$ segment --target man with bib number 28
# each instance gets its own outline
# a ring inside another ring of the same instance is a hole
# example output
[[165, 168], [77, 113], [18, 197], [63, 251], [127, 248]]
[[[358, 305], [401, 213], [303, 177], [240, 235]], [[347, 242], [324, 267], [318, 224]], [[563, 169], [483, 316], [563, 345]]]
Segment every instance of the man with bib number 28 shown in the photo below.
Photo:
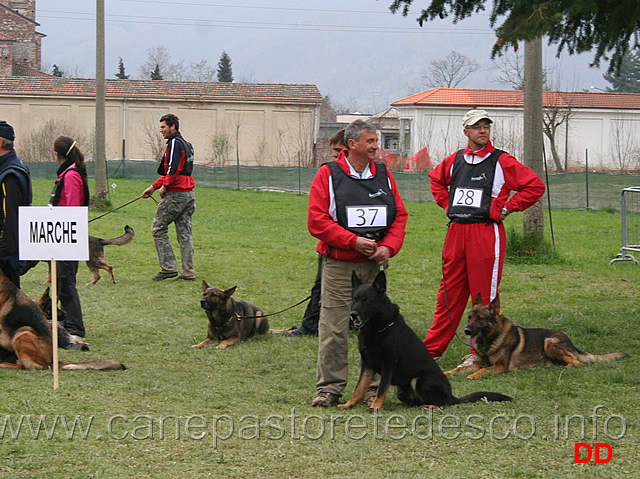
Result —
[[348, 341], [352, 286], [351, 282], [352, 272], [356, 272], [363, 283], [371, 283], [380, 269], [387, 266], [389, 258], [398, 253], [404, 241], [407, 213], [391, 173], [382, 162], [375, 161], [378, 140], [375, 126], [368, 122], [356, 120], [345, 129], [346, 149], [342, 151], [336, 160], [322, 165], [314, 177], [309, 194], [308, 227], [311, 234], [319, 240], [316, 250], [322, 257], [321, 300], [318, 334], [319, 338], [316, 387], [317, 395], [311, 406], [333, 407], [337, 404], [348, 378]]
[[[492, 121], [485, 110], [476, 110], [467, 111], [462, 120], [464, 134], [468, 139], [467, 147], [447, 157], [429, 174], [431, 190], [437, 204], [446, 210], [450, 222], [443, 249], [442, 276], [433, 323], [426, 335], [425, 344], [434, 359], [441, 356], [454, 336], [469, 299], [481, 294], [483, 303], [488, 304], [496, 297], [502, 274], [506, 242], [503, 220], [513, 211], [523, 211], [537, 202], [545, 191], [545, 185], [535, 173], [506, 152], [494, 148], [490, 140]], [[472, 354], [465, 357], [462, 364], [469, 365], [475, 360]]]

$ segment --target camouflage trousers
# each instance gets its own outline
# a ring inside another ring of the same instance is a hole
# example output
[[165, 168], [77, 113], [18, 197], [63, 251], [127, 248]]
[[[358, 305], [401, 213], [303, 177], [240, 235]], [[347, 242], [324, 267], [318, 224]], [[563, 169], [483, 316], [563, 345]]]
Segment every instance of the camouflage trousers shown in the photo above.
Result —
[[158, 204], [152, 225], [152, 233], [160, 266], [162, 272], [177, 272], [177, 262], [169, 239], [168, 228], [171, 223], [175, 224], [177, 238], [180, 248], [182, 267], [181, 276], [188, 278], [195, 278], [195, 269], [193, 259], [192, 216], [196, 208], [194, 192], [179, 192], [167, 191]]

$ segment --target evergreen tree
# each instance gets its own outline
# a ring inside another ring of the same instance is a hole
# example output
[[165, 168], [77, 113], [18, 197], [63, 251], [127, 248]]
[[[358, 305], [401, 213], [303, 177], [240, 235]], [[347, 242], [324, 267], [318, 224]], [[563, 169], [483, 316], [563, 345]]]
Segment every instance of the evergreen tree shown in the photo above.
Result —
[[115, 74], [115, 77], [119, 79], [129, 79], [129, 75], [125, 75], [125, 68], [122, 57], [119, 57], [118, 69], [118, 73]]
[[160, 71], [160, 67], [159, 64], [156, 64], [156, 66], [154, 70], [152, 71], [150, 76], [151, 80], [163, 80], [163, 76]]
[[218, 63], [217, 72], [217, 76], [218, 82], [233, 82], [233, 78], [231, 64], [231, 60], [228, 54], [224, 50]]
[[571, 54], [594, 52], [593, 66], [599, 66], [601, 60], [609, 60], [609, 72], [612, 72], [620, 66], [625, 53], [629, 48], [637, 48], [639, 44], [638, 31], [638, 0], [599, 0], [595, 1], [573, 0], [553, 1], [507, 0], [418, 0], [392, 0], [390, 10], [394, 13], [399, 11], [405, 16], [409, 15], [412, 3], [424, 5], [417, 19], [421, 26], [427, 21], [452, 17], [454, 23], [489, 9], [489, 21], [491, 28], [495, 30], [497, 37], [496, 43], [493, 47], [492, 56], [499, 54], [502, 48], [507, 45], [515, 46], [520, 42], [543, 37], [547, 37], [550, 44], [556, 44], [559, 52], [565, 49]]
[[58, 77], [63, 77], [64, 73], [63, 71], [59, 69], [59, 67], [55, 64], [53, 64], [52, 71], [52, 75]]
[[607, 87], [607, 91], [631, 93], [640, 93], [640, 56], [637, 50], [634, 52], [627, 52], [623, 58], [619, 70], [613, 72], [609, 72], [603, 75], [604, 80], [611, 84], [611, 87]]

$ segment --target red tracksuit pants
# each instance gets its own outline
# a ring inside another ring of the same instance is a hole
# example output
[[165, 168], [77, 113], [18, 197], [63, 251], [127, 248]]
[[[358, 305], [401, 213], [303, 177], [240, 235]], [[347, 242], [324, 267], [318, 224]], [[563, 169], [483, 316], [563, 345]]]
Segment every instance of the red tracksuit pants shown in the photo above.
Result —
[[437, 297], [437, 304], [432, 325], [428, 331], [424, 343], [433, 357], [441, 357], [455, 334], [470, 297], [473, 301], [480, 292], [483, 303], [487, 304], [496, 297], [502, 274], [506, 242], [504, 224], [488, 223], [465, 224], [451, 223], [448, 229], [443, 249], [443, 275]]

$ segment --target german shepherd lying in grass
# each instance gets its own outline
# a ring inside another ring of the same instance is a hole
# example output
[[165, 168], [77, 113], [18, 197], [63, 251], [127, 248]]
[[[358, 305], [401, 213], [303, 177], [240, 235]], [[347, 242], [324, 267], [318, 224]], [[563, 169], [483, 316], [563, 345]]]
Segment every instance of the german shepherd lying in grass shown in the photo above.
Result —
[[470, 344], [475, 354], [475, 364], [468, 366], [458, 367], [445, 373], [450, 374], [461, 371], [471, 373], [468, 379], [477, 379], [490, 372], [500, 373], [519, 368], [550, 364], [563, 365], [567, 367], [579, 365], [585, 362], [608, 361], [623, 359], [629, 357], [626, 353], [618, 352], [596, 355], [584, 352], [577, 349], [566, 334], [555, 330], [539, 328], [524, 328], [516, 326], [499, 312], [500, 307], [499, 296], [488, 305], [484, 305], [479, 293], [469, 314], [465, 333], [470, 336]]
[[106, 263], [105, 260], [104, 245], [116, 245], [118, 246], [126, 244], [132, 240], [134, 236], [134, 231], [129, 225], [124, 226], [125, 233], [119, 237], [107, 240], [89, 235], [89, 259], [86, 263], [93, 275], [93, 279], [89, 284], [96, 284], [100, 279], [99, 269], [106, 270], [110, 277], [111, 283], [116, 284], [112, 266]]
[[216, 349], [224, 349], [228, 347], [255, 335], [264, 335], [270, 332], [268, 320], [260, 308], [249, 302], [240, 300], [236, 301], [231, 297], [237, 286], [223, 290], [218, 288], [211, 288], [204, 279], [202, 283], [203, 291], [203, 296], [200, 302], [201, 307], [205, 310], [209, 321], [207, 339], [191, 347], [200, 349], [216, 339], [221, 340]]
[[[0, 271], [0, 343], [2, 362], [0, 368], [24, 369], [29, 370], [50, 368], [53, 364], [53, 354], [51, 328], [39, 306], [17, 287]], [[73, 370], [77, 369], [88, 370], [115, 370], [126, 369], [122, 363], [111, 360], [95, 360], [76, 363], [69, 363], [59, 362], [60, 369]]]
[[358, 338], [361, 360], [361, 370], [360, 377], [353, 396], [347, 403], [337, 406], [341, 409], [349, 409], [362, 401], [376, 373], [381, 374], [380, 383], [373, 401], [368, 411], [376, 411], [382, 408], [390, 384], [395, 386], [398, 399], [411, 406], [434, 407], [479, 401], [483, 399], [490, 401], [512, 401], [511, 397], [499, 393], [489, 392], [475, 392], [459, 398], [453, 396], [450, 383], [429, 353], [424, 344], [405, 322], [397, 305], [392, 303], [386, 294], [386, 276], [384, 271], [380, 271], [371, 286], [362, 284], [356, 273], [352, 273], [353, 297], [351, 320], [355, 328], [359, 329]]

